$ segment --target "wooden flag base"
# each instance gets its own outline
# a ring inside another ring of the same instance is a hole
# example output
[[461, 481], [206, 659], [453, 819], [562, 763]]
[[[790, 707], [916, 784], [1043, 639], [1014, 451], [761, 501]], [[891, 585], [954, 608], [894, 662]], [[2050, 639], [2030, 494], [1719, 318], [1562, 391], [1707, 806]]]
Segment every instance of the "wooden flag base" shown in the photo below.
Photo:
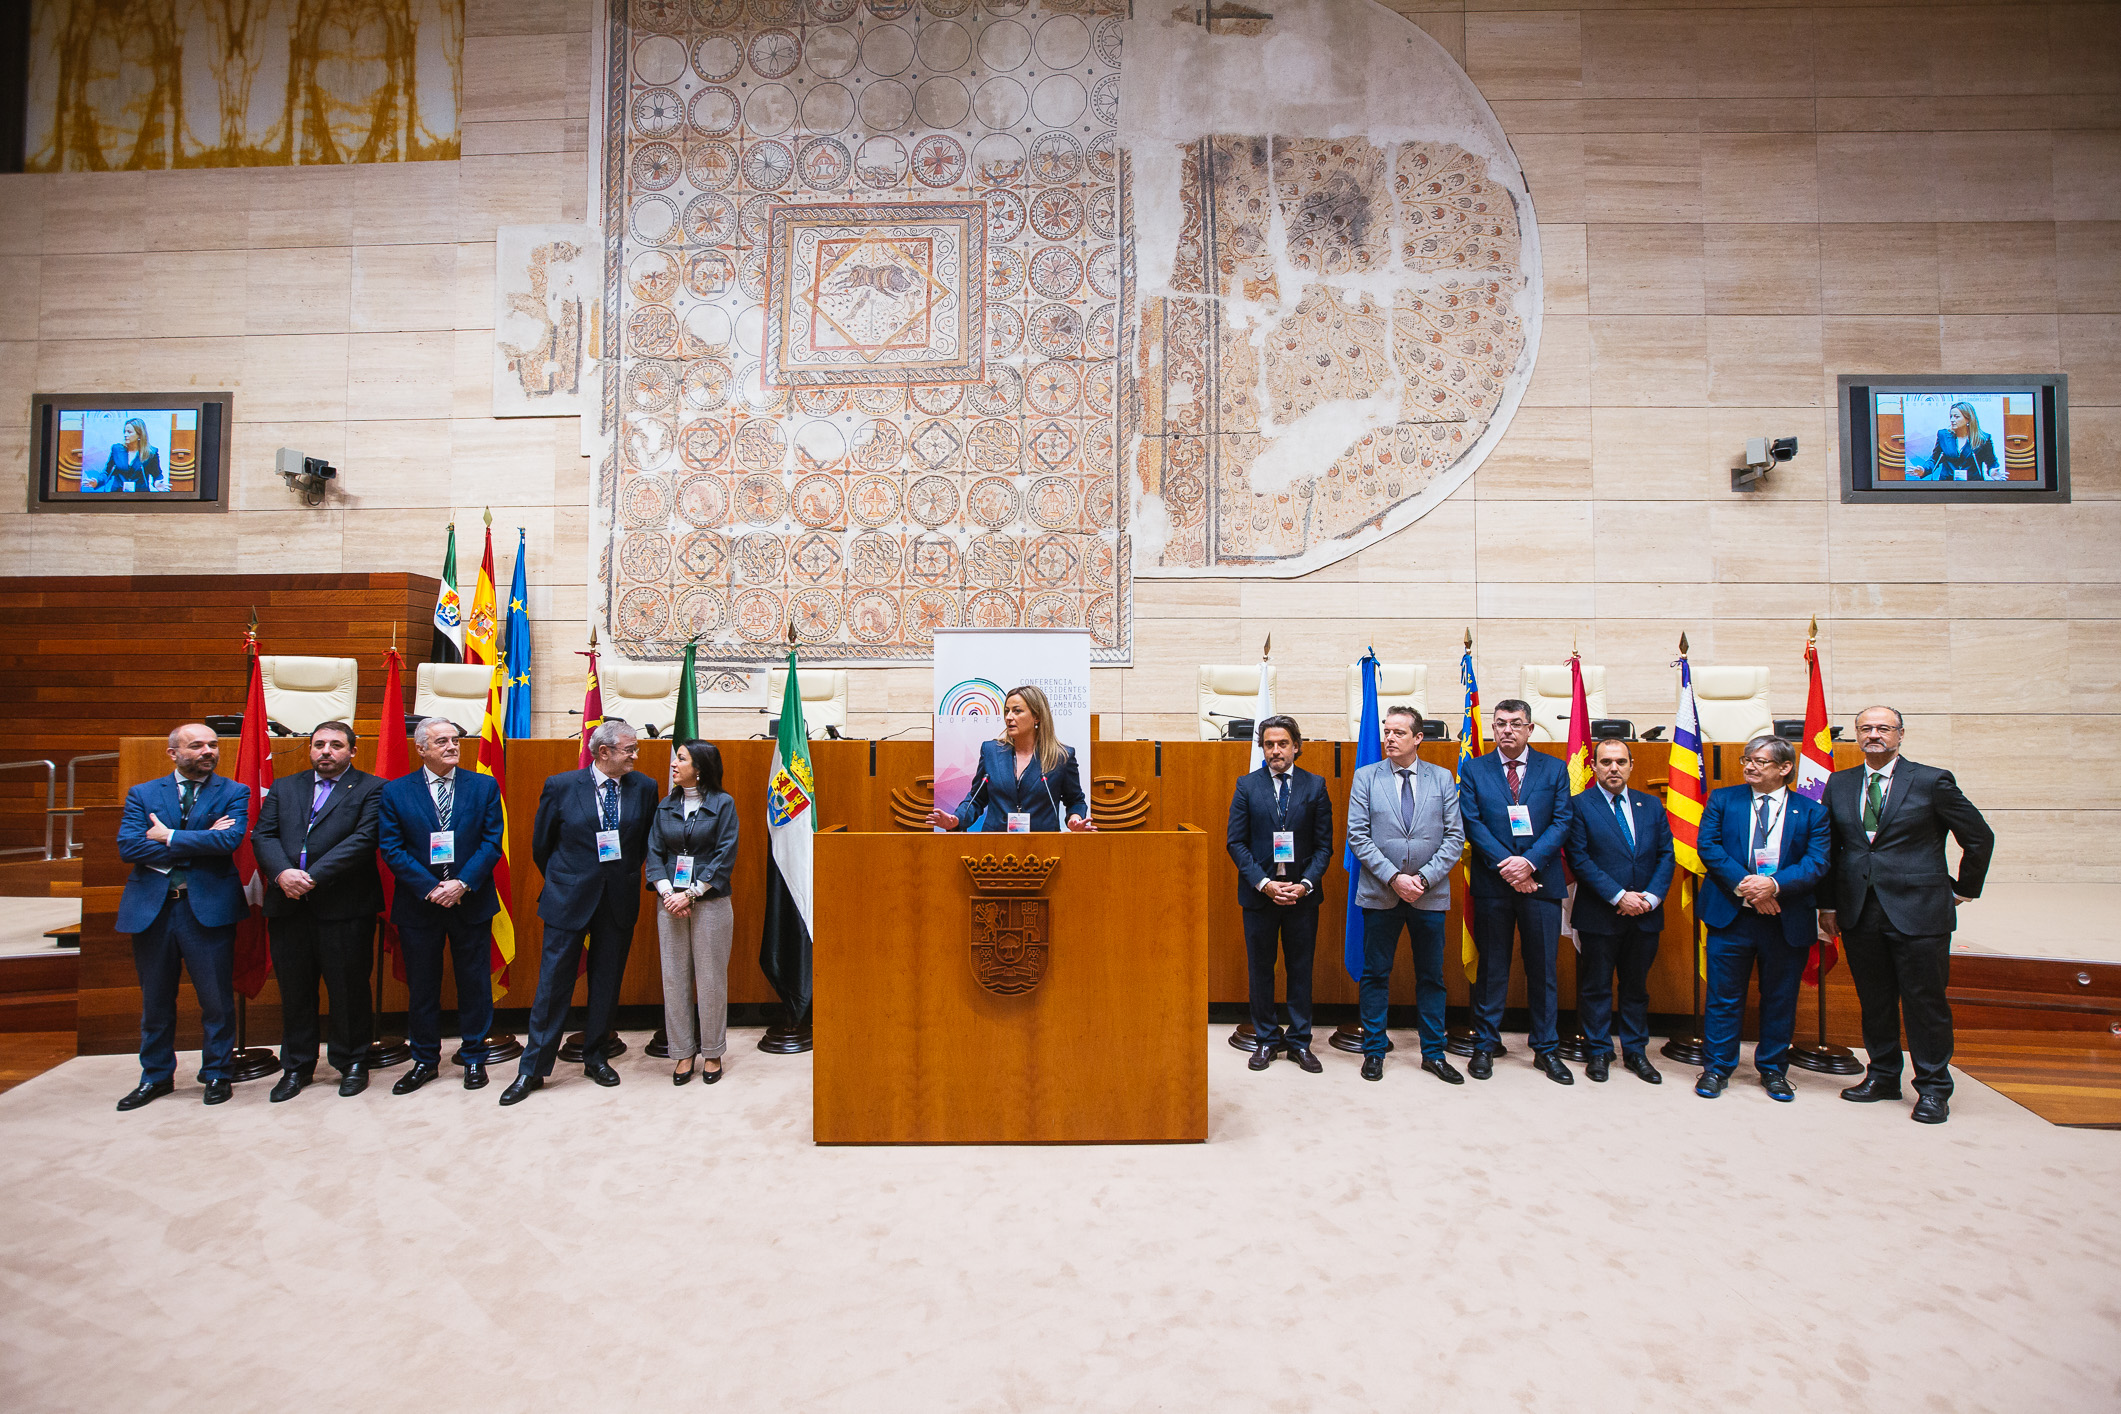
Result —
[[280, 1074], [282, 1067], [275, 1053], [267, 1049], [248, 1047], [247, 1042], [247, 998], [237, 995], [237, 1033], [235, 1045], [229, 1060], [229, 1080], [240, 1083]]
[[370, 1043], [365, 1058], [365, 1063], [372, 1069], [385, 1069], [405, 1063], [411, 1059], [410, 1045], [402, 1037], [384, 1037]]
[[[519, 1058], [524, 1048], [512, 1033], [489, 1033], [485, 1046], [484, 1064], [496, 1064]], [[466, 1064], [464, 1051], [461, 1045], [451, 1058], [453, 1063], [459, 1065]]]
[[1587, 1062], [1592, 1053], [1587, 1039], [1579, 1032], [1572, 1032], [1561, 1034], [1556, 1047], [1556, 1053], [1565, 1059], [1581, 1064]]
[[666, 1028], [659, 1027], [644, 1048], [645, 1054], [656, 1059], [668, 1059], [670, 1053]]
[[[1477, 1043], [1477, 1033], [1472, 1027], [1458, 1026], [1447, 1029], [1446, 1052], [1463, 1057], [1470, 1057], [1480, 1049]], [[1509, 1054], [1508, 1048], [1499, 1043], [1491, 1054], [1498, 1058]]]
[[[567, 1036], [559, 1049], [558, 1060], [570, 1063], [582, 1063], [585, 1059], [585, 1033], [577, 1032]], [[607, 1033], [601, 1040], [600, 1053], [607, 1061], [627, 1053], [629, 1045], [614, 1033]]]
[[1808, 1071], [1827, 1074], [1848, 1076], [1862, 1073], [1865, 1068], [1850, 1049], [1826, 1044], [1818, 1047], [1792, 1046], [1789, 1052], [1790, 1063]]
[[798, 1054], [811, 1051], [813, 1047], [812, 1027], [807, 1013], [798, 1021], [784, 1003], [782, 1007], [782, 1021], [769, 1027], [758, 1042], [758, 1049], [769, 1054]]

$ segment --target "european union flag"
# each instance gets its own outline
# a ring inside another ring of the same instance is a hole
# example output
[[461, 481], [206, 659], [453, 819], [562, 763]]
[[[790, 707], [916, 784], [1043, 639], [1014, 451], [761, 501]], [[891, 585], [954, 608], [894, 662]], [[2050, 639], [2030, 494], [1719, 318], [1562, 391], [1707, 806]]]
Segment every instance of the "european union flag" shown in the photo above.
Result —
[[501, 661], [508, 676], [504, 733], [509, 740], [520, 740], [532, 736], [531, 635], [527, 612], [525, 532], [520, 528], [501, 650]]

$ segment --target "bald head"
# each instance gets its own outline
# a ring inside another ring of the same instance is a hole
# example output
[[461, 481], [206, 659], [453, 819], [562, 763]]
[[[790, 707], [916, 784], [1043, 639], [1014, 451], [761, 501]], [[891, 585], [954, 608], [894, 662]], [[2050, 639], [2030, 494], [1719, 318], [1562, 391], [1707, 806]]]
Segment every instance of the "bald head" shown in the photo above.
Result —
[[218, 734], [211, 728], [201, 723], [188, 723], [175, 729], [169, 734], [167, 751], [178, 773], [191, 780], [202, 781], [213, 774], [218, 762]]

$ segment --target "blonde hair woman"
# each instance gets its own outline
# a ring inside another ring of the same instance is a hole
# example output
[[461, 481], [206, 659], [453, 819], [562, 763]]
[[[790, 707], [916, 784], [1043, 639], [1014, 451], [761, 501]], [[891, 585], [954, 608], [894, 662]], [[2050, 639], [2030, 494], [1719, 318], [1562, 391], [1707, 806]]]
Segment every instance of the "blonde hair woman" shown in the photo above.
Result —
[[947, 830], [967, 829], [984, 832], [1094, 830], [1074, 751], [1059, 741], [1048, 701], [1039, 687], [1024, 685], [1011, 689], [1005, 698], [1002, 737], [982, 744], [979, 764], [966, 797], [952, 813], [935, 808], [927, 822]]

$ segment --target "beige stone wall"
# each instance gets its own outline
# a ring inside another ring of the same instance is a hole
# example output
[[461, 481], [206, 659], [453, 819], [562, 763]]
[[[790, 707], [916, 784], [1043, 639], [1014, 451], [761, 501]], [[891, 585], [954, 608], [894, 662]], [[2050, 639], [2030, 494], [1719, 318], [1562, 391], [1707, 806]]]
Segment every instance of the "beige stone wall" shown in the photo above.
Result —
[[[1883, 698], [1908, 711], [1911, 755], [1953, 766], [2002, 831], [2001, 875], [2121, 879], [2121, 866], [2064, 847], [2121, 820], [2121, 5], [1494, 10], [1480, 5], [1411, 15], [1464, 64], [1500, 115], [1531, 180], [1547, 269], [1546, 319], [1536, 380], [1507, 437], [1471, 484], [1407, 531], [1300, 581], [1137, 582], [1134, 667], [1097, 675], [1108, 736], [1192, 736], [1195, 665], [1251, 661], [1273, 631], [1284, 705], [1321, 736], [1342, 733], [1342, 672], [1362, 647], [1431, 666], [1432, 712], [1455, 716], [1457, 643], [1472, 626], [1486, 697], [1507, 695], [1524, 661], [1561, 661], [1572, 639], [1611, 675], [1609, 709], [1646, 725], [1670, 719], [1675, 640], [1687, 630], [1698, 662], [1770, 664], [1778, 714], [1801, 714], [1803, 626], [1816, 612], [1836, 716]], [[24, 515], [27, 418], [0, 419], [0, 563], [27, 573], [436, 569], [444, 523], [456, 517], [468, 576], [482, 507], [493, 506], [504, 574], [516, 524], [529, 528], [541, 730], [560, 733], [579, 694], [589, 491], [575, 421], [490, 419], [493, 227], [585, 215], [590, 0], [475, 0], [469, 5], [462, 162], [367, 168], [5, 177], [0, 190], [0, 399], [21, 410], [34, 391], [230, 387], [239, 393], [233, 515], [126, 522]], [[2063, 508], [1840, 506], [1832, 404], [1835, 373], [2048, 371], [2071, 375], [2074, 504]], [[854, 674], [854, 729], [882, 734], [922, 722], [929, 674], [920, 668]], [[285, 443], [334, 460], [348, 494], [308, 511], [269, 474], [272, 449]], [[1798, 435], [1804, 452], [1754, 498], [1731, 495], [1726, 474], [1747, 436]]]

